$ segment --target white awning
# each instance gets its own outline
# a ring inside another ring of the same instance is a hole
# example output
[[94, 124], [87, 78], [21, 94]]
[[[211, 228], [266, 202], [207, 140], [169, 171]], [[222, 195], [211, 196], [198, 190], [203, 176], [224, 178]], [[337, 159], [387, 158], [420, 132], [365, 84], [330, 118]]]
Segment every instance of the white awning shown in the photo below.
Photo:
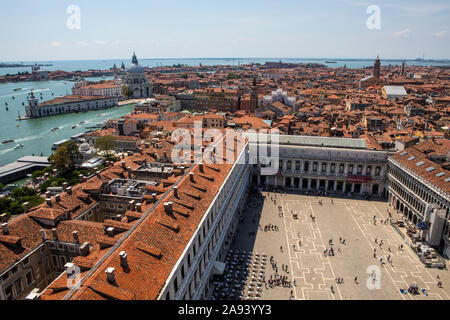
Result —
[[225, 267], [225, 263], [223, 263], [219, 261], [215, 261], [213, 267], [213, 275], [223, 275]]

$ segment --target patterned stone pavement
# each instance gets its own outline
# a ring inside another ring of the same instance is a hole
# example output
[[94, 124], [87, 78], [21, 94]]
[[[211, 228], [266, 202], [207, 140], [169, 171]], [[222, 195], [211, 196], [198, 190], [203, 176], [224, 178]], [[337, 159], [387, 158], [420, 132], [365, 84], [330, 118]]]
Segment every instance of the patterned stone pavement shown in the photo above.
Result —
[[[279, 269], [279, 274], [288, 276], [297, 285], [290, 288], [276, 287], [263, 290], [261, 299], [289, 299], [292, 290], [295, 299], [379, 299], [383, 300], [398, 299], [450, 299], [450, 271], [426, 268], [393, 227], [388, 224], [381, 224], [379, 220], [385, 220], [388, 216], [387, 209], [391, 209], [386, 202], [358, 200], [345, 198], [333, 198], [290, 194], [277, 194], [264, 192], [262, 206], [248, 209], [245, 213], [245, 218], [239, 226], [239, 232], [232, 247], [266, 254], [274, 257]], [[402, 294], [399, 289], [407, 289], [411, 283], [416, 283], [420, 289], [425, 288], [429, 296], [420, 292], [420, 295]], [[268, 224], [277, 225], [280, 230], [264, 232], [261, 228]], [[329, 239], [333, 239], [334, 256], [325, 255], [324, 250], [330, 248]], [[269, 265], [266, 271], [266, 280], [275, 273]], [[437, 287], [438, 274], [444, 285], [443, 289]], [[281, 271], [282, 264], [288, 265], [289, 273]], [[344, 279], [344, 284], [339, 284], [335, 281], [337, 277]], [[284, 216], [280, 217], [278, 211], [279, 204], [282, 208]], [[372, 281], [373, 271], [379, 282]], [[257, 230], [256, 235], [249, 235], [250, 230]], [[392, 260], [392, 265], [386, 261], [389, 254]], [[383, 267], [380, 262], [380, 256], [386, 263]], [[373, 216], [377, 217], [377, 226], [373, 222]], [[346, 240], [346, 244], [340, 243], [340, 237]], [[399, 250], [400, 244], [404, 244], [404, 250]], [[377, 258], [372, 257], [376, 247]], [[384, 242], [383, 247], [379, 246], [380, 239]], [[316, 217], [315, 221], [311, 220], [311, 215]], [[331, 293], [331, 285], [335, 290]], [[297, 220], [292, 215], [297, 214]]]

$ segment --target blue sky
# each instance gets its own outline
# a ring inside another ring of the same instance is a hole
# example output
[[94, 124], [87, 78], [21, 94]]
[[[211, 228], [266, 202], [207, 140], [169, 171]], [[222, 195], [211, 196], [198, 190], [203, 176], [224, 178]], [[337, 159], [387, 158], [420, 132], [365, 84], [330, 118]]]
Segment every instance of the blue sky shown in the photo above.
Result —
[[[446, 0], [389, 0], [329, 0], [238, 0], [219, 1], [215, 0], [120, 0], [18, 0], [10, 1], [2, 0], [0, 4], [0, 61], [87, 59], [117, 59], [128, 58], [134, 50], [140, 58], [263, 57], [372, 58], [378, 54], [383, 58], [417, 58], [425, 54], [425, 58], [450, 58], [450, 1]], [[381, 12], [381, 30], [369, 30], [365, 24], [369, 16], [366, 12], [368, 5], [379, 5]], [[69, 5], [78, 5], [81, 12], [81, 28], [77, 30], [67, 29], [69, 15], [66, 11]]]

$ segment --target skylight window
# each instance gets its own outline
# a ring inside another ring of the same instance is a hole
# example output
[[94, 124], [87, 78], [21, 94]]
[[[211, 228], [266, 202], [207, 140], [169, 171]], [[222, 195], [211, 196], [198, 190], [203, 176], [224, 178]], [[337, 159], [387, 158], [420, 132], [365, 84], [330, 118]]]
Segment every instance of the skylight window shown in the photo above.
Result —
[[412, 156], [406, 160], [409, 160], [410, 161], [416, 158], [417, 157]]
[[403, 156], [409, 153], [407, 152], [403, 152], [399, 155]]
[[450, 181], [450, 177], [447, 178], [443, 181], [448, 182]]
[[421, 166], [426, 162], [421, 161], [416, 164], [417, 166]]
[[429, 167], [425, 170], [428, 172], [435, 170], [435, 168], [433, 167]]
[[445, 173], [445, 172], [439, 172], [441, 173], [437, 173], [436, 175], [437, 177], [441, 177], [446, 174]]

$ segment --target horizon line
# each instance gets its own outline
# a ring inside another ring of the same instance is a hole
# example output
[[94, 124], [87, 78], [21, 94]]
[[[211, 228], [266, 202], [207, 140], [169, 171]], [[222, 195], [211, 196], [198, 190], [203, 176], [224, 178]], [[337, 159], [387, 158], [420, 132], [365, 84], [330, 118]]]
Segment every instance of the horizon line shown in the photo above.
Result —
[[[321, 57], [175, 57], [173, 58], [137, 58], [140, 60], [220, 60], [227, 59], [236, 60], [243, 59], [241, 60], [260, 59], [271, 59], [306, 60], [323, 60], [348, 61], [371, 61], [377, 58], [353, 58], [349, 57], [343, 58]], [[0, 63], [11, 63], [34, 62], [45, 62], [68, 61], [110, 61], [121, 60], [125, 61], [132, 60], [129, 58], [112, 58], [104, 59], [98, 58], [96, 59], [57, 59], [49, 60], [51, 59], [41, 60], [4, 60], [0, 61]], [[415, 61], [422, 58], [380, 58], [381, 61]], [[427, 58], [429, 59], [424, 59], [425, 61], [430, 60], [446, 60], [450, 61], [449, 58]]]

